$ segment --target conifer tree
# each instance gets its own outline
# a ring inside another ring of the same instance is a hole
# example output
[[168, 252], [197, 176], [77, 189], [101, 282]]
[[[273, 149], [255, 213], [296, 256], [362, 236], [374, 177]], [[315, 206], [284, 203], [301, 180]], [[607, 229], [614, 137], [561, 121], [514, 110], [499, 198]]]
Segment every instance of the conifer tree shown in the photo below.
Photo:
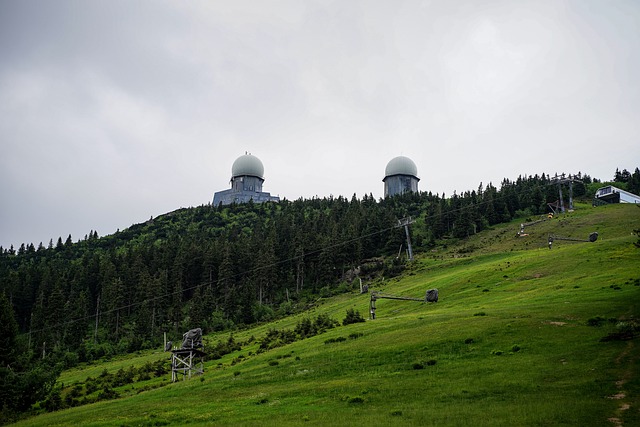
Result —
[[0, 366], [5, 367], [12, 362], [13, 355], [16, 350], [16, 340], [18, 333], [18, 326], [14, 316], [14, 310], [4, 292], [0, 292]]

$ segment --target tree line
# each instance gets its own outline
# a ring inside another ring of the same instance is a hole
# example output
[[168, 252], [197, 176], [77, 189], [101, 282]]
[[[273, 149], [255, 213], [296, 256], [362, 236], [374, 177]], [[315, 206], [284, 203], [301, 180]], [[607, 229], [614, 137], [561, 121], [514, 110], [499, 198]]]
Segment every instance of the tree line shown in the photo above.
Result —
[[[21, 340], [34, 356], [68, 358], [69, 362], [91, 360], [111, 353], [132, 351], [158, 345], [165, 331], [175, 338], [191, 327], [216, 330], [268, 320], [301, 307], [319, 296], [326, 296], [344, 289], [345, 273], [373, 258], [387, 258], [380, 264], [386, 276], [398, 271], [396, 256], [405, 241], [404, 229], [397, 227], [399, 218], [412, 217], [411, 238], [415, 252], [430, 250], [446, 238], [463, 238], [511, 218], [547, 213], [549, 203], [558, 200], [558, 192], [550, 177], [543, 174], [503, 180], [499, 189], [491, 184], [448, 197], [429, 192], [413, 193], [377, 200], [371, 195], [358, 198], [332, 197], [259, 204], [250, 203], [216, 207], [209, 205], [178, 210], [103, 237], [93, 230], [81, 240], [73, 243], [71, 236], [43, 245], [24, 244], [17, 250], [0, 248], [0, 290], [9, 301]], [[582, 182], [573, 186], [574, 197], [585, 196], [595, 182], [587, 175], [581, 175]], [[629, 181], [640, 177], [637, 167]]]

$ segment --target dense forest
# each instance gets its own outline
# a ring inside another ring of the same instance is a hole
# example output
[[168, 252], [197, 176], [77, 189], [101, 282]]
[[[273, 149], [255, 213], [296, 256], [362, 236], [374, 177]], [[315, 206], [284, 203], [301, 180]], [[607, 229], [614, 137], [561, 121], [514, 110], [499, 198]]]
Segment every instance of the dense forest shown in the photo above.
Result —
[[[24, 244], [18, 249], [0, 247], [0, 294], [2, 337], [0, 344], [0, 397], [8, 408], [19, 409], [41, 398], [58, 369], [113, 354], [129, 352], [161, 345], [164, 333], [177, 340], [185, 330], [200, 326], [206, 332], [266, 321], [305, 307], [317, 298], [348, 290], [355, 268], [365, 278], [374, 273], [388, 278], [402, 270], [405, 230], [397, 225], [400, 218], [412, 217], [410, 229], [414, 252], [427, 251], [452, 239], [460, 239], [516, 217], [531, 217], [549, 212], [548, 204], [558, 201], [558, 185], [545, 174], [503, 180], [499, 189], [491, 184], [450, 196], [422, 192], [375, 200], [372, 195], [356, 198], [332, 197], [259, 204], [251, 203], [216, 207], [209, 205], [177, 210], [100, 238], [95, 230], [75, 243], [70, 236], [45, 245]], [[615, 170], [615, 185], [636, 193], [640, 192], [640, 169], [633, 173]], [[589, 198], [601, 183], [579, 173], [580, 181], [573, 184], [573, 197]]]

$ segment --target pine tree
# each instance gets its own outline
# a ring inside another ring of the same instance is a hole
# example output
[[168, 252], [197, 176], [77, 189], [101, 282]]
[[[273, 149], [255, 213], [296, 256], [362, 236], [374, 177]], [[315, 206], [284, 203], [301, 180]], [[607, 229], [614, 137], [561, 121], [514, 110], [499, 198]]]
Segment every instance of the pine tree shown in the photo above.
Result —
[[31, 345], [37, 348], [44, 346], [47, 341], [51, 342], [49, 338], [50, 329], [45, 328], [46, 318], [45, 320], [46, 302], [44, 292], [42, 288], [38, 294], [33, 310], [32, 310], [31, 314], [29, 332], [30, 337], [29, 341]]
[[18, 333], [18, 325], [14, 316], [14, 310], [5, 294], [0, 291], [0, 366], [5, 367], [11, 363], [16, 349], [16, 340]]
[[69, 299], [65, 305], [65, 318], [67, 318], [65, 332], [65, 342], [72, 351], [80, 346], [87, 334], [88, 329], [89, 313], [88, 309], [89, 303], [86, 289], [81, 289], [77, 288], [72, 292]]
[[105, 320], [104, 324], [106, 325], [110, 335], [116, 342], [121, 338], [121, 329], [123, 322], [123, 317], [125, 306], [125, 286], [120, 277], [114, 277], [106, 283], [103, 283], [103, 290], [101, 294], [101, 313], [101, 317]]
[[64, 332], [66, 320], [65, 315], [66, 297], [63, 289], [62, 288], [62, 280], [57, 280], [47, 302], [47, 313], [46, 317], [47, 321], [47, 326], [51, 329], [50, 334], [53, 340], [49, 345], [60, 350], [64, 339]]
[[236, 290], [235, 276], [231, 259], [231, 255], [230, 244], [225, 249], [223, 258], [218, 276], [219, 278], [219, 288], [222, 298], [222, 308], [228, 319], [233, 319], [236, 313], [237, 299]]
[[634, 194], [639, 195], [640, 195], [640, 169], [636, 167], [634, 173], [632, 174], [628, 183], [628, 191], [629, 191]]
[[275, 265], [276, 261], [275, 252], [275, 228], [270, 228], [267, 233], [266, 237], [263, 241], [257, 257], [257, 265], [253, 271], [254, 280], [258, 287], [258, 303], [261, 305], [272, 297], [272, 293], [275, 280]]

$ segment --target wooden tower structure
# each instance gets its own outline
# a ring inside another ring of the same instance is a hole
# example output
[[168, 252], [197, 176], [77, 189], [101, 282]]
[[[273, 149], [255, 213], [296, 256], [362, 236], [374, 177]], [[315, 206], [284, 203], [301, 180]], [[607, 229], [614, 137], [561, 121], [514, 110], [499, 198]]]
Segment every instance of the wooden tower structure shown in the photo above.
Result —
[[184, 380], [189, 379], [194, 375], [202, 375], [204, 372], [204, 358], [206, 354], [203, 349], [202, 338], [202, 330], [198, 328], [186, 332], [183, 336], [182, 346], [171, 350], [172, 355], [171, 360], [172, 382], [176, 382], [180, 379]]
[[202, 375], [204, 371], [203, 361], [206, 354], [200, 349], [190, 348], [192, 349], [176, 349], [172, 350], [172, 360], [171, 364], [172, 368], [172, 382], [176, 382], [180, 379], [184, 380], [189, 379], [194, 375]]

